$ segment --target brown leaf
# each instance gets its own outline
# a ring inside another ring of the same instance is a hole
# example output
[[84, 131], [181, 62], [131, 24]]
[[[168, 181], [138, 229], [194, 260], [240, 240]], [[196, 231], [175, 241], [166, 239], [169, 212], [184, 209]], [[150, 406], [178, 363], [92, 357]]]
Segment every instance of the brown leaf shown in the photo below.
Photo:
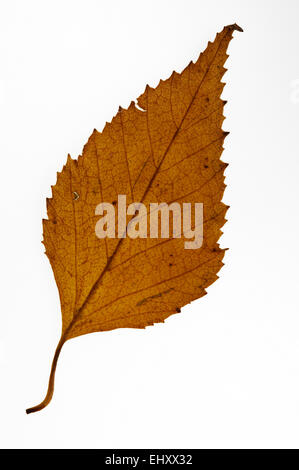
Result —
[[[94, 131], [77, 160], [68, 159], [52, 190], [52, 198], [47, 200], [48, 219], [43, 221], [44, 242], [59, 291], [62, 314], [62, 333], [53, 361], [47, 395], [40, 405], [27, 409], [27, 413], [39, 411], [49, 403], [53, 394], [55, 369], [62, 346], [68, 339], [89, 333], [127, 327], [132, 328], [143, 328], [156, 322], [162, 322], [170, 315], [180, 311], [181, 307], [206, 294], [206, 288], [214, 282], [221, 267], [224, 251], [217, 242], [224, 224], [227, 206], [221, 202], [224, 190], [224, 170], [226, 166], [220, 159], [226, 134], [222, 129], [224, 103], [220, 98], [224, 86], [221, 79], [226, 70], [223, 65], [228, 57], [226, 51], [234, 30], [242, 30], [236, 24], [225, 27], [208, 46], [195, 63], [191, 62], [180, 74], [173, 72], [169, 79], [160, 82], [155, 89], [148, 86], [138, 100], [138, 108], [133, 101], [126, 110], [120, 108], [111, 123], [107, 123], [102, 133]], [[110, 202], [117, 208], [118, 195], [127, 195], [127, 203], [142, 202], [147, 208], [151, 202], [202, 202], [204, 209], [203, 243], [200, 249], [185, 250], [183, 238], [96, 238], [95, 225], [99, 218], [94, 211], [99, 202]]]

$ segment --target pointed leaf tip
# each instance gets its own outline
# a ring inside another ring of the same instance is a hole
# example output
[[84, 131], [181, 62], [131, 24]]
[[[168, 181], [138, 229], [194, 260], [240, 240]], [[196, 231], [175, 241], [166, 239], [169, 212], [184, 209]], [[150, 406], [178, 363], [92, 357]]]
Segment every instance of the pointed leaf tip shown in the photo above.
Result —
[[233, 30], [233, 31], [236, 30], [240, 32], [244, 32], [244, 31], [238, 24], [234, 23], [235, 24], [228, 25], [227, 28]]

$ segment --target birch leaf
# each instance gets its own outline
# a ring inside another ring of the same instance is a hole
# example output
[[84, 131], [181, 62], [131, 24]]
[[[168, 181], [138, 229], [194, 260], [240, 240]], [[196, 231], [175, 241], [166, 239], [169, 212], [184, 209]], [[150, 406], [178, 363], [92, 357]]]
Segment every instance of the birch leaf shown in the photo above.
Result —
[[[224, 86], [221, 79], [226, 70], [224, 64], [228, 56], [226, 52], [234, 30], [243, 31], [236, 24], [225, 27], [207, 47], [195, 63], [191, 62], [180, 74], [175, 72], [166, 80], [161, 80], [155, 89], [146, 86], [144, 93], [126, 109], [121, 109], [101, 133], [94, 130], [78, 159], [73, 161], [69, 156], [52, 189], [52, 198], [47, 200], [48, 219], [43, 220], [44, 245], [53, 270], [60, 297], [62, 317], [62, 333], [54, 357], [46, 396], [40, 404], [26, 410], [28, 414], [43, 409], [50, 401], [53, 395], [55, 370], [61, 349], [67, 340], [85, 334], [121, 328], [142, 328], [164, 320], [172, 314], [180, 312], [181, 307], [206, 294], [206, 290], [217, 278], [224, 254], [218, 243], [227, 207], [222, 201], [224, 189], [224, 171], [227, 165], [220, 160], [226, 133], [222, 130], [224, 101], [220, 97]], [[203, 239], [200, 249], [184, 249], [185, 238], [110, 238], [100, 239], [96, 236], [95, 227], [99, 217], [94, 211], [100, 202], [111, 202], [117, 214], [119, 195], [126, 195], [127, 203], [142, 202], [148, 209], [150, 203], [192, 203], [199, 202], [203, 204]]]

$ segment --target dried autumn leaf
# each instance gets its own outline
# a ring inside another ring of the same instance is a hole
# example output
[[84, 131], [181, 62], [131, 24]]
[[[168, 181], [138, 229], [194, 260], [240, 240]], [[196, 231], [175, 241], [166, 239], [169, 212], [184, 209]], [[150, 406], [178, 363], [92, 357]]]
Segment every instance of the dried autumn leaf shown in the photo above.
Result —
[[[25, 411], [29, 413], [41, 410], [50, 402], [53, 394], [56, 365], [63, 344], [71, 338], [93, 332], [111, 330], [117, 328], [143, 328], [156, 322], [162, 322], [170, 315], [180, 311], [181, 307], [206, 294], [206, 288], [214, 282], [221, 267], [224, 251], [217, 242], [224, 224], [227, 206], [221, 202], [224, 190], [224, 170], [227, 165], [220, 160], [226, 133], [222, 129], [224, 103], [220, 97], [224, 86], [221, 79], [226, 70], [224, 64], [228, 56], [226, 52], [234, 30], [243, 31], [236, 24], [225, 27], [207, 47], [195, 63], [191, 62], [180, 74], [174, 73], [154, 89], [148, 86], [138, 100], [138, 109], [133, 101], [127, 110], [120, 109], [111, 123], [107, 123], [102, 133], [94, 131], [77, 162], [69, 157], [52, 190], [52, 198], [47, 200], [48, 219], [43, 221], [44, 242], [59, 291], [62, 314], [62, 334], [54, 356], [46, 398], [38, 405]], [[140, 200], [147, 208], [151, 202], [202, 202], [204, 209], [203, 243], [200, 249], [185, 250], [183, 238], [152, 239], [148, 238], [106, 238], [101, 240], [95, 236], [95, 227], [98, 217], [95, 213], [96, 206], [103, 201], [116, 204], [119, 195], [126, 195], [128, 204]]]

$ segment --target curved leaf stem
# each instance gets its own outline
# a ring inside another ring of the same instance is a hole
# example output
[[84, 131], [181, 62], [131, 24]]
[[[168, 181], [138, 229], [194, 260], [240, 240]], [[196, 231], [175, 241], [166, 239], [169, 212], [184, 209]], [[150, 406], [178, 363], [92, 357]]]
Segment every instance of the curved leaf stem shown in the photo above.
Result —
[[65, 333], [61, 338], [58, 344], [53, 358], [50, 375], [47, 393], [44, 399], [40, 404], [30, 408], [26, 409], [26, 413], [28, 414], [36, 412], [41, 410], [47, 406], [50, 402], [52, 398], [54, 390], [54, 385], [55, 375], [58, 359], [62, 348], [65, 342]]

